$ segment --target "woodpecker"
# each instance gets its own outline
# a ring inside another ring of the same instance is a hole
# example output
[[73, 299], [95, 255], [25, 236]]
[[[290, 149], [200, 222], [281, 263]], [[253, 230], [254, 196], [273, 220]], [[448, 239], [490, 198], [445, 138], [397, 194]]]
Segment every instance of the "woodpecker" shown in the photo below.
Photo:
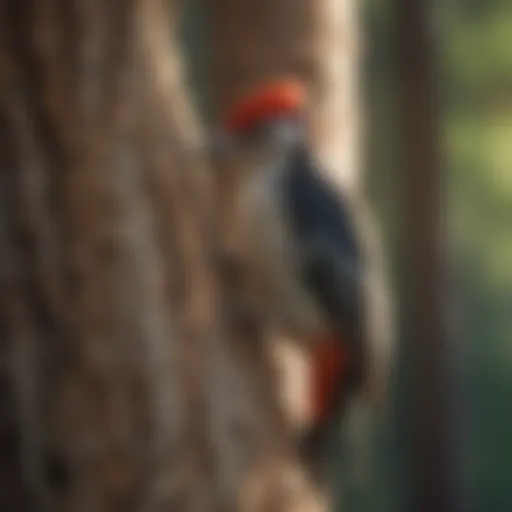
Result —
[[323, 464], [333, 420], [343, 414], [348, 402], [363, 386], [367, 364], [367, 345], [365, 337], [364, 262], [357, 231], [348, 199], [331, 183], [308, 143], [306, 118], [307, 90], [301, 82], [293, 78], [280, 78], [257, 87], [232, 105], [223, 120], [222, 133], [222, 148], [232, 155], [239, 155], [244, 175], [238, 197], [241, 207], [242, 223], [259, 280], [266, 285], [268, 309], [287, 331], [308, 342], [312, 371], [310, 390], [311, 419], [301, 441], [302, 454], [315, 466]]

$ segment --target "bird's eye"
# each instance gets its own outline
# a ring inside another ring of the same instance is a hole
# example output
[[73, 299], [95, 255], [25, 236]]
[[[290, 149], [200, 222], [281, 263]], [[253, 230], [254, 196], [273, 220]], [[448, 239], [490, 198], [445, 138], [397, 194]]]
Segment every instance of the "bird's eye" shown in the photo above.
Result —
[[240, 137], [240, 142], [244, 149], [249, 150], [260, 146], [268, 142], [268, 126], [264, 123], [258, 123], [248, 130], [242, 135]]

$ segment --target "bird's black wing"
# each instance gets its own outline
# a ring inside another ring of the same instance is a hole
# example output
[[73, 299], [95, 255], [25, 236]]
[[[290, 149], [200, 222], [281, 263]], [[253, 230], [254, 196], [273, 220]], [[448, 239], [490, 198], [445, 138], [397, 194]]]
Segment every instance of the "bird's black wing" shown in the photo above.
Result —
[[[344, 198], [330, 186], [316, 166], [308, 149], [301, 146], [292, 154], [283, 180], [285, 202], [283, 206], [298, 248], [308, 248], [301, 259], [301, 272], [304, 285], [314, 299], [346, 346], [350, 359], [346, 374], [333, 396], [333, 410], [336, 416], [343, 415], [350, 394], [359, 387], [364, 378], [365, 358], [363, 280], [363, 262], [353, 218]], [[324, 458], [328, 453], [326, 445], [332, 437], [328, 433], [333, 427], [331, 421], [313, 426], [305, 435], [300, 446], [302, 455], [308, 460], [309, 465], [320, 478], [325, 463]]]
[[307, 146], [298, 146], [289, 160], [289, 166], [283, 182], [285, 202], [284, 207], [297, 247], [308, 248], [301, 261], [301, 270], [304, 284], [319, 306], [337, 331], [342, 334], [352, 359], [352, 364], [349, 374], [351, 384], [357, 385], [361, 381], [364, 366], [363, 313], [364, 308], [363, 291], [363, 262], [355, 225], [345, 198], [328, 183], [316, 165]]

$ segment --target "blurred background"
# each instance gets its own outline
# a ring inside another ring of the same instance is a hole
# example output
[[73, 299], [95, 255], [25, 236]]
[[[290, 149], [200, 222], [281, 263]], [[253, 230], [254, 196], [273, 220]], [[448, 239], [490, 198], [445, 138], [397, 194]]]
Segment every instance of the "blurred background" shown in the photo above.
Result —
[[[438, 3], [434, 16], [435, 49], [438, 62], [437, 84], [440, 90], [441, 139], [446, 225], [449, 234], [450, 278], [456, 300], [459, 341], [457, 354], [460, 364], [462, 414], [461, 429], [457, 434], [462, 456], [462, 479], [466, 485], [470, 510], [501, 512], [512, 510], [512, 143], [512, 3], [508, 0], [454, 0]], [[364, 0], [361, 10], [365, 104], [365, 135], [364, 150], [366, 187], [381, 220], [388, 249], [393, 257], [395, 280], [399, 292], [401, 264], [396, 250], [400, 239], [400, 220], [396, 209], [398, 193], [397, 161], [401, 138], [397, 121], [397, 111], [396, 14], [386, 0]], [[407, 351], [401, 346], [394, 396], [395, 406], [390, 420], [378, 433], [377, 467], [370, 490], [347, 489], [345, 499], [357, 510], [396, 510], [408, 491], [408, 441], [410, 434], [408, 414], [411, 397], [407, 395]], [[208, 71], [205, 45], [208, 23], [199, 1], [189, 2], [183, 30], [189, 77], [194, 88], [197, 103], [208, 121], [211, 106], [200, 88]]]

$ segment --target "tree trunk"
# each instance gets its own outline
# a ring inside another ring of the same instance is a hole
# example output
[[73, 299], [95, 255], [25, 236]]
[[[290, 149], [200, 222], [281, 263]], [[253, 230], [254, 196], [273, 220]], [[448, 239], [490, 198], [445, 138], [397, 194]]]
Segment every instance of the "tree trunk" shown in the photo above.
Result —
[[405, 284], [404, 316], [406, 327], [406, 337], [411, 344], [412, 384], [414, 404], [412, 461], [413, 483], [411, 509], [417, 511], [455, 512], [463, 509], [459, 484], [456, 423], [456, 407], [453, 348], [447, 327], [447, 308], [448, 304], [445, 274], [443, 214], [443, 190], [440, 155], [439, 107], [436, 83], [435, 48], [431, 33], [432, 14], [430, 2], [419, 0], [398, 0], [396, 4], [398, 16], [399, 90], [401, 117], [402, 168], [401, 175], [403, 200], [401, 212], [403, 223], [403, 249], [401, 257], [404, 262]]
[[[4, 0], [0, 7], [0, 322], [2, 337], [0, 455], [2, 510], [111, 511], [305, 510], [304, 484], [290, 477], [300, 472], [293, 460], [287, 431], [280, 418], [267, 360], [255, 350], [254, 334], [229, 332], [221, 317], [224, 295], [215, 284], [209, 259], [213, 248], [209, 175], [198, 157], [200, 134], [184, 93], [179, 61], [164, 0]], [[178, 25], [175, 12], [170, 24]]]

